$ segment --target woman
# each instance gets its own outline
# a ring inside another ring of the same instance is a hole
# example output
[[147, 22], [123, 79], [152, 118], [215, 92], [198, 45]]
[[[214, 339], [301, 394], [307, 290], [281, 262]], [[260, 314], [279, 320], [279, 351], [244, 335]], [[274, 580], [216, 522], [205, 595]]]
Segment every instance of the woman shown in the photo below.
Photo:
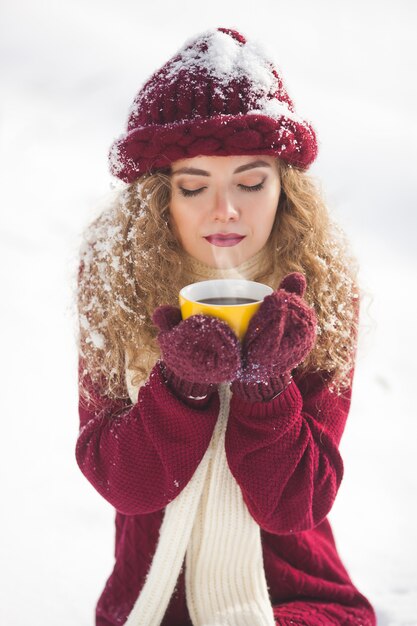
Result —
[[[79, 282], [80, 343], [80, 432], [75, 453], [81, 470], [101, 495], [116, 508], [116, 561], [97, 606], [96, 624], [271, 626], [275, 624], [375, 624], [375, 614], [367, 599], [356, 589], [338, 556], [328, 518], [344, 472], [338, 448], [349, 410], [355, 357], [359, 298], [355, 272], [342, 233], [330, 222], [326, 207], [306, 170], [318, 153], [313, 127], [298, 117], [276, 69], [260, 48], [232, 29], [215, 29], [194, 38], [145, 83], [131, 108], [127, 132], [112, 145], [110, 161], [112, 172], [127, 184], [87, 231], [81, 254]], [[274, 289], [252, 319], [242, 344], [223, 321], [199, 314], [182, 321], [177, 304], [180, 287], [200, 280], [237, 276], [266, 283]]]

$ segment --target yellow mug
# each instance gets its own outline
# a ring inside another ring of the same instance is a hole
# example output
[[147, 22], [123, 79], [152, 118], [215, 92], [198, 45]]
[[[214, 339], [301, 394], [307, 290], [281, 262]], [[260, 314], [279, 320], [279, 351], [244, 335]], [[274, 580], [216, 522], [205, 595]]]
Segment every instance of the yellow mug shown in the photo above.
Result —
[[179, 301], [183, 320], [195, 314], [211, 315], [223, 320], [232, 328], [240, 340], [245, 336], [250, 320], [259, 307], [265, 296], [273, 293], [273, 289], [261, 283], [240, 279], [221, 279], [197, 282], [186, 286], [179, 292]]

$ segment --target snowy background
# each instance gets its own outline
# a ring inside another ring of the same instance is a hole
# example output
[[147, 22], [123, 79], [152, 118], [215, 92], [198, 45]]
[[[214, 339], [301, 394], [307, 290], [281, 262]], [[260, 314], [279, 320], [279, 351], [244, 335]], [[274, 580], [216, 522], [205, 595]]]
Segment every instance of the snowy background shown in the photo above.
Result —
[[299, 113], [312, 120], [320, 140], [320, 154], [311, 171], [320, 178], [332, 211], [349, 235], [361, 265], [362, 288], [370, 294], [362, 313], [362, 331], [351, 412], [341, 446], [346, 474], [330, 516], [340, 553], [355, 583], [375, 605], [381, 626], [417, 625], [417, 543], [415, 538], [417, 477], [414, 463], [417, 432], [415, 391], [415, 367], [417, 299], [415, 293], [417, 262], [414, 240], [417, 232], [416, 189], [416, 2], [408, 1], [236, 1], [142, 3], [138, 0], [3, 0], [1, 7], [1, 197], [0, 266], [3, 295], [1, 334], [2, 428], [0, 461], [2, 496], [0, 624], [10, 626], [92, 626], [94, 606], [113, 564], [113, 510], [92, 488], [76, 466], [74, 450], [78, 430], [75, 329], [73, 293], [77, 252], [82, 230], [99, 211], [111, 186], [106, 164], [108, 145], [123, 130], [128, 107], [142, 82], [192, 35], [215, 26], [233, 27], [263, 42], [276, 60]]

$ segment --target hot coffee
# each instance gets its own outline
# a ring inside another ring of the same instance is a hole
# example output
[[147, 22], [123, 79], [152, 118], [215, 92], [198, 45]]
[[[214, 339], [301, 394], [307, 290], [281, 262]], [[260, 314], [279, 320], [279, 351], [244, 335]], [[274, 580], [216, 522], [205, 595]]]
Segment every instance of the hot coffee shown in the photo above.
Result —
[[197, 300], [199, 303], [215, 305], [223, 306], [226, 305], [238, 305], [249, 304], [257, 302], [257, 300], [251, 298], [241, 297], [228, 297], [211, 297]]
[[179, 295], [182, 319], [186, 319], [192, 315], [203, 314], [215, 317], [228, 323], [240, 341], [245, 334], [250, 320], [257, 310], [265, 297], [273, 292], [272, 288], [263, 284], [243, 279], [219, 279], [215, 280], [202, 281], [188, 285], [182, 288]]

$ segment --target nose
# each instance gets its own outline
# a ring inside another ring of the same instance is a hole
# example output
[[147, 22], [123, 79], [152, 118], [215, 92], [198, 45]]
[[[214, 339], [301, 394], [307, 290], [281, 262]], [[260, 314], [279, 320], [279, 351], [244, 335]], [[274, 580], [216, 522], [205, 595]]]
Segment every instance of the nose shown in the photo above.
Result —
[[212, 211], [212, 217], [214, 221], [221, 222], [227, 222], [231, 221], [234, 222], [239, 219], [239, 212], [233, 201], [231, 199], [225, 192], [219, 192], [215, 198], [214, 205]]

